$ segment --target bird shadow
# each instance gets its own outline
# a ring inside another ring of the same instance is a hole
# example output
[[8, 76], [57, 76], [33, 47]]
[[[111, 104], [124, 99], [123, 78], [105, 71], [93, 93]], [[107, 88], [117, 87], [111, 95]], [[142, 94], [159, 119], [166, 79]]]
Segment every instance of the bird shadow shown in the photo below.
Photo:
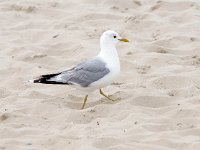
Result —
[[[85, 96], [80, 96], [68, 94], [66, 97], [58, 97], [50, 98], [43, 100], [44, 103], [48, 103], [54, 105], [55, 105], [60, 108], [66, 108], [78, 110], [81, 110], [83, 103], [83, 97]], [[120, 92], [116, 92], [116, 93], [109, 95], [108, 95], [113, 101], [106, 98], [107, 97], [100, 96], [96, 97], [94, 96], [88, 97], [88, 99], [84, 109], [95, 107], [95, 106], [103, 104], [115, 104], [122, 100], [122, 98], [120, 96]]]
[[[101, 96], [102, 97], [97, 97], [93, 96], [89, 97], [87, 102], [85, 108], [88, 108], [96, 106], [102, 104], [113, 104], [117, 103], [123, 99], [120, 96], [120, 92], [117, 92], [115, 93], [107, 96], [113, 100], [109, 100], [108, 98]], [[83, 102], [83, 97], [72, 95], [68, 95], [68, 99], [66, 103], [69, 104], [66, 106], [72, 109], [81, 109]]]

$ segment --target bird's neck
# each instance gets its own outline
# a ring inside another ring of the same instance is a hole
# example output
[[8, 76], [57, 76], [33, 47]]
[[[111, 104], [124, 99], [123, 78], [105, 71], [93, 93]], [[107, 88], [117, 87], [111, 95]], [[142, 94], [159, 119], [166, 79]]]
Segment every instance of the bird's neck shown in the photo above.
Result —
[[100, 46], [101, 50], [98, 55], [98, 57], [99, 57], [105, 61], [105, 62], [109, 62], [111, 66], [112, 65], [116, 65], [120, 67], [120, 64], [118, 54], [116, 48], [114, 44], [106, 43], [100, 43]]

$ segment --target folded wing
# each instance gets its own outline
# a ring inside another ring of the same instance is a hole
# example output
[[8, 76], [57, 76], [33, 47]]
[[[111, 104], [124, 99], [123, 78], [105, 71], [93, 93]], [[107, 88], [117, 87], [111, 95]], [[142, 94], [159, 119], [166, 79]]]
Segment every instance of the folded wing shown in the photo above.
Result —
[[62, 72], [54, 74], [43, 75], [37, 79], [32, 82], [36, 83], [53, 84], [72, 84], [79, 85], [83, 87], [87, 87], [88, 86], [92, 83], [102, 78], [108, 74], [110, 72], [105, 63], [99, 59], [92, 59], [94, 60], [87, 61], [80, 64], [69, 70]]

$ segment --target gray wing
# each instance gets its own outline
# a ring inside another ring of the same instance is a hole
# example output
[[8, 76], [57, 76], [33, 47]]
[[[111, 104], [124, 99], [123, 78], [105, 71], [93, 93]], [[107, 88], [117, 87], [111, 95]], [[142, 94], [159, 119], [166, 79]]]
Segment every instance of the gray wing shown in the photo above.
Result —
[[87, 61], [83, 63], [79, 64], [73, 68], [69, 70], [65, 71], [58, 75], [48, 80], [51, 81], [60, 82], [68, 84], [77, 84], [83, 86], [81, 87], [86, 87], [90, 85], [92, 83], [102, 78], [110, 72], [111, 71], [107, 68], [105, 63], [99, 59], [92, 59], [94, 60]]

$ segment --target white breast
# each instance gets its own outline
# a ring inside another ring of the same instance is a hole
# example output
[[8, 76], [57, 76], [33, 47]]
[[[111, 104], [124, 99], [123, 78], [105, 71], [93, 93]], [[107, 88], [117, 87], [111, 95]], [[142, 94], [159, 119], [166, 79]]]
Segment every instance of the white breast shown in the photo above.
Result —
[[98, 89], [98, 88], [102, 88], [109, 85], [110, 84], [116, 79], [120, 72], [119, 70], [111, 70], [107, 75], [100, 79], [96, 81], [91, 84], [90, 83], [90, 87], [94, 87]]
[[120, 72], [120, 64], [117, 52], [115, 47], [110, 47], [109, 49], [105, 50], [101, 50], [101, 51], [97, 57], [98, 57], [107, 64], [106, 65], [106, 66], [110, 71], [107, 75], [100, 79], [90, 85], [92, 87], [101, 88], [106, 86], [113, 82], [119, 74]]

